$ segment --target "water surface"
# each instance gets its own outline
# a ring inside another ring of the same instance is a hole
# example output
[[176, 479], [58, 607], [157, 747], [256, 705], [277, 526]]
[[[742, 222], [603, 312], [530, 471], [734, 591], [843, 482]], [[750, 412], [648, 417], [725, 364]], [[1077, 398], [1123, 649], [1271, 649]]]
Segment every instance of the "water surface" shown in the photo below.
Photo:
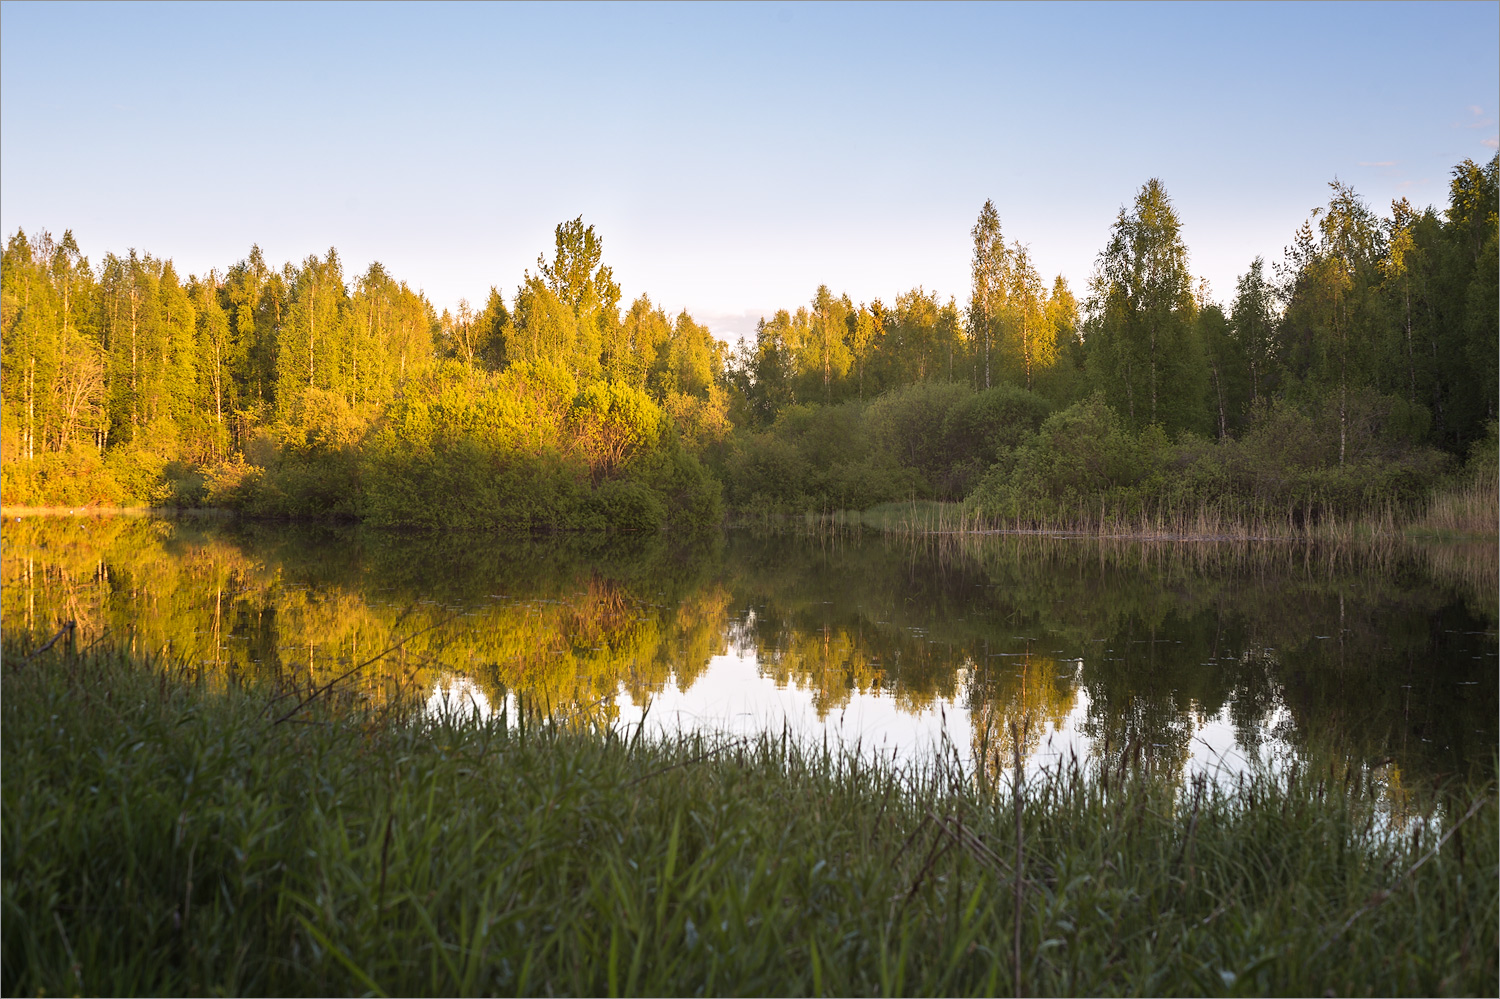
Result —
[[3, 620], [5, 631], [50, 634], [62, 620], [77, 620], [80, 645], [99, 640], [184, 663], [209, 676], [254, 675], [323, 683], [371, 659], [343, 683], [371, 700], [414, 699], [461, 710], [544, 709], [579, 724], [780, 733], [909, 758], [940, 752], [991, 768], [1010, 766], [1017, 749], [1033, 769], [1070, 754], [1139, 761], [1170, 774], [1297, 762], [1396, 792], [1405, 786], [1493, 772], [1497, 739], [1495, 546], [1390, 545], [1358, 550], [1026, 537], [896, 539], [872, 534], [805, 537], [732, 532], [682, 544], [665, 537], [506, 539], [483, 535], [410, 536], [360, 530], [116, 516], [11, 519], [3, 532]]

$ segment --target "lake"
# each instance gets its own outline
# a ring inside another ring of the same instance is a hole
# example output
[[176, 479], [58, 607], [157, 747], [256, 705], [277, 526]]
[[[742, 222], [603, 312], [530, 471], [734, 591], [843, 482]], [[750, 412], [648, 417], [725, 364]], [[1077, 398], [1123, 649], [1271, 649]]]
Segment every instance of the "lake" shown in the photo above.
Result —
[[165, 658], [183, 674], [219, 682], [236, 676], [325, 683], [363, 664], [341, 683], [376, 704], [423, 701], [433, 710], [544, 711], [571, 724], [778, 734], [907, 760], [954, 754], [967, 765], [1005, 769], [1019, 753], [1032, 770], [1072, 756], [1140, 763], [1174, 776], [1207, 770], [1226, 780], [1251, 767], [1311, 766], [1377, 787], [1387, 798], [1450, 778], [1494, 774], [1497, 742], [1496, 545], [1399, 542], [1360, 548], [1023, 536], [898, 536], [733, 530], [685, 543], [665, 536], [504, 538], [482, 535], [398, 535], [365, 530], [194, 518], [9, 517], [3, 526], [3, 629], [46, 636], [75, 619], [79, 648], [95, 641]]

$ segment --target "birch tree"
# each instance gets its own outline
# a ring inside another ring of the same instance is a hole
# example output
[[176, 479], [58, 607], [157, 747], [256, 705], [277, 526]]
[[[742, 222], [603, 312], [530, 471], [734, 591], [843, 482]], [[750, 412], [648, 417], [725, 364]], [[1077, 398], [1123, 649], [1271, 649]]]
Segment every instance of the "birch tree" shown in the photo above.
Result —
[[981, 366], [983, 388], [991, 387], [991, 356], [996, 324], [1005, 306], [1005, 294], [1009, 257], [1004, 241], [999, 216], [991, 200], [986, 200], [972, 230], [973, 252], [971, 263], [971, 294], [968, 312], [968, 323], [975, 356], [976, 382], [982, 380], [978, 377]]

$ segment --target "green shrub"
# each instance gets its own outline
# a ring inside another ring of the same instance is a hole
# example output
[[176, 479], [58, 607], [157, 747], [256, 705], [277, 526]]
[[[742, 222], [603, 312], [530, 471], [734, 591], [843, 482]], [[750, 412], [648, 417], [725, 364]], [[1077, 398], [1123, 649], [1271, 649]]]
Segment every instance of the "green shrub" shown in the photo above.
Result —
[[636, 532], [656, 531], [664, 525], [667, 515], [666, 507], [658, 495], [641, 483], [621, 480], [607, 480], [594, 489], [588, 500], [588, 510], [599, 519], [599, 526], [612, 530]]
[[722, 490], [720, 484], [694, 456], [673, 443], [641, 472], [643, 480], [659, 497], [664, 506], [666, 523], [673, 527], [697, 529], [718, 526], [723, 520]]
[[161, 483], [152, 493], [152, 505], [180, 508], [193, 508], [203, 506], [208, 497], [207, 477], [204, 471], [180, 460], [167, 462], [163, 470]]
[[569, 373], [558, 365], [518, 363], [501, 374], [449, 380], [394, 404], [365, 444], [362, 452], [363, 512], [371, 524], [432, 529], [455, 528], [523, 532], [541, 530], [590, 530], [655, 531], [664, 525], [718, 524], [721, 514], [718, 485], [679, 443], [669, 417], [642, 391], [624, 384], [598, 381], [579, 391]]
[[119, 463], [108, 463], [95, 447], [75, 445], [64, 453], [46, 453], [29, 462], [8, 458], [0, 466], [0, 493], [7, 505], [42, 505], [75, 507], [91, 505], [120, 506], [127, 497], [113, 474]]
[[139, 444], [114, 447], [105, 452], [104, 469], [114, 486], [113, 492], [116, 499], [121, 505], [148, 505], [161, 484], [167, 460], [143, 442]]
[[1443, 454], [1415, 442], [1426, 431], [1417, 411], [1396, 399], [1365, 393], [1351, 396], [1344, 422], [1344, 462], [1339, 461], [1340, 419], [1331, 402], [1307, 411], [1281, 401], [1257, 411], [1242, 438], [1213, 442], [1185, 431], [1171, 442], [1161, 427], [1151, 424], [1132, 434], [1099, 394], [1045, 419], [1037, 433], [1000, 458], [971, 495], [968, 508], [982, 517], [1043, 523], [1092, 523], [1103, 517], [1172, 516], [1206, 510], [1251, 519], [1270, 515], [1302, 525], [1327, 519], [1416, 509], [1451, 464]]
[[950, 499], [962, 498], [1000, 457], [1036, 431], [1050, 408], [1043, 399], [1016, 386], [1004, 385], [976, 392], [963, 383], [922, 382], [888, 392], [870, 404], [867, 419], [870, 437], [876, 451], [890, 462], [919, 473], [922, 485], [918, 493]]
[[1037, 431], [1050, 412], [1050, 405], [1040, 397], [1017, 386], [1003, 385], [970, 394], [959, 401], [945, 416], [943, 430], [943, 468], [936, 471], [933, 481], [937, 493], [947, 499], [961, 499], [971, 491], [985, 471]]

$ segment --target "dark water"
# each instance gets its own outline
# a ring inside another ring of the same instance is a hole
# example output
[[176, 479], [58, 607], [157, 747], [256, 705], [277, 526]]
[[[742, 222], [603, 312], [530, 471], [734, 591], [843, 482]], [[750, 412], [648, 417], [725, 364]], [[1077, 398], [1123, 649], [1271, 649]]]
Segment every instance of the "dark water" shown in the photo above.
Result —
[[368, 659], [377, 659], [345, 682], [372, 699], [419, 698], [485, 712], [515, 706], [517, 697], [583, 723], [637, 724], [659, 729], [783, 730], [907, 757], [941, 751], [993, 767], [1010, 763], [1017, 734], [1029, 766], [1040, 766], [1064, 753], [1126, 755], [1170, 772], [1298, 762], [1376, 782], [1388, 790], [1494, 772], [1497, 740], [1496, 556], [1494, 543], [1330, 551], [1304, 547], [1111, 542], [1025, 537], [900, 541], [878, 535], [806, 537], [733, 532], [681, 545], [664, 538], [561, 538], [519, 541], [472, 535], [435, 537], [227, 522], [115, 518], [11, 518], [3, 532], [3, 626], [7, 633], [51, 634], [62, 619], [77, 620], [81, 645], [98, 639], [176, 658], [211, 676], [243, 673], [325, 681]]

